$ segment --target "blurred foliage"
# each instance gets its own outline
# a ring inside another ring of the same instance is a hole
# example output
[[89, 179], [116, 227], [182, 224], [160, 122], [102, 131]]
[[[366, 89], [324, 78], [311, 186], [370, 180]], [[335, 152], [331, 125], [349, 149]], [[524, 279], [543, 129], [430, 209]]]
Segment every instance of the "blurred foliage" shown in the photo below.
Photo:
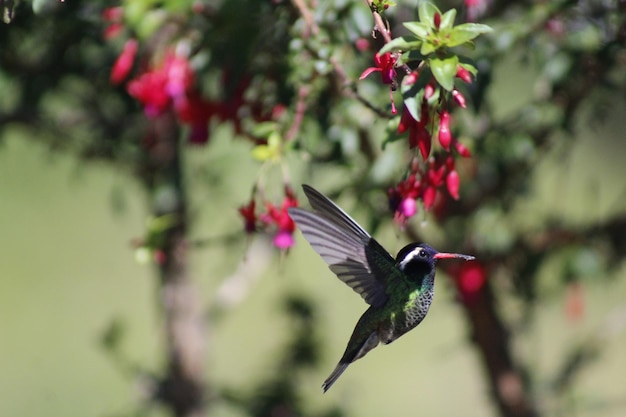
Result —
[[[185, 207], [193, 200], [184, 194], [192, 182], [206, 182], [209, 190], [239, 168], [195, 167], [182, 148], [212, 145], [211, 140], [219, 131], [246, 145], [251, 163], [259, 163], [257, 178], [249, 178], [250, 200], [268, 211], [258, 217], [252, 204], [246, 231], [294, 232], [280, 212], [295, 201], [298, 179], [317, 184], [330, 197], [356, 196], [365, 227], [373, 233], [383, 230], [397, 209], [392, 193], [415, 172], [424, 173], [443, 161], [443, 147], [435, 144], [432, 158], [419, 160], [419, 153], [397, 132], [401, 114], [392, 114], [389, 94], [397, 103], [411, 99], [375, 77], [357, 81], [386, 42], [376, 18], [389, 27], [393, 37], [410, 37], [424, 28], [402, 23], [418, 21], [418, 2], [316, 1], [199, 0], [123, 1], [114, 7], [106, 1], [1, 1], [4, 22], [0, 30], [0, 143], [16, 128], [55, 151], [71, 152], [86, 160], [106, 161], [141, 180], [154, 206], [138, 250], [166, 272], [174, 253], [168, 233], [178, 227], [192, 227], [187, 211], [167, 211], [178, 204]], [[618, 194], [609, 208], [593, 212], [599, 186], [567, 183], [571, 171], [559, 170], [551, 180], [560, 191], [573, 186], [584, 196], [576, 203], [588, 213], [581, 222], [555, 208], [541, 212], [525, 206], [535, 183], [544, 181], [546, 163], [556, 168], [571, 155], [583, 136], [607, 125], [613, 110], [623, 105], [626, 82], [626, 2], [602, 0], [514, 1], [437, 1], [439, 10], [457, 9], [456, 22], [482, 22], [494, 29], [458, 52], [477, 73], [472, 83], [457, 85], [468, 104], [465, 112], [455, 105], [451, 133], [473, 156], [458, 159], [456, 169], [461, 183], [458, 201], [440, 189], [430, 205], [421, 199], [416, 217], [434, 226], [435, 233], [418, 227], [419, 220], [406, 223], [405, 237], [414, 240], [428, 239], [438, 246], [476, 255], [482, 269], [478, 287], [469, 285], [467, 271], [449, 270], [467, 321], [501, 415], [568, 414], [568, 402], [546, 405], [545, 398], [566, 398], [580, 372], [622, 329], [616, 325], [565, 352], [550, 388], [540, 389], [530, 358], [518, 358], [511, 329], [532, 327], [540, 300], [566, 293], [568, 314], [574, 319], [583, 313], [585, 283], [596, 280], [612, 285], [606, 278], [621, 266], [626, 248], [626, 211]], [[277, 364], [278, 374], [257, 383], [252, 393], [240, 393], [236, 388], [208, 387], [204, 405], [215, 399], [231, 402], [246, 415], [311, 415], [299, 401], [297, 383], [299, 372], [317, 365], [316, 308], [307, 298], [287, 298], [285, 313], [292, 321], [292, 337]], [[596, 180], [601, 183], [623, 183], [623, 125], [604, 142], [606, 149], [587, 147], [582, 164], [595, 156], [612, 168]], [[142, 373], [126, 361], [118, 346], [127, 329], [115, 320], [103, 336], [102, 345], [131, 373]], [[402, 82], [424, 57], [413, 52], [391, 68]], [[531, 78], [529, 91], [498, 84], [498, 78], [512, 79], [511, 75]], [[455, 84], [453, 67], [432, 73], [451, 90]], [[498, 308], [515, 303], [523, 305], [520, 317], [506, 317]], [[508, 385], [497, 378], [507, 370], [520, 377]], [[424, 97], [425, 82], [408, 89]], [[152, 375], [155, 387], [169, 379], [164, 375]], [[138, 51], [130, 56], [128, 40], [138, 41]], [[173, 143], [162, 140], [163, 132], [175, 132]], [[167, 219], [167, 225], [153, 226], [157, 219]], [[174, 164], [161, 163], [175, 153]], [[547, 270], [552, 278], [548, 284], [542, 278]], [[392, 41], [397, 49], [407, 45], [401, 41]], [[172, 79], [159, 80], [164, 70]], [[168, 91], [163, 98], [156, 85]], [[336, 408], [329, 415], [343, 415]]]

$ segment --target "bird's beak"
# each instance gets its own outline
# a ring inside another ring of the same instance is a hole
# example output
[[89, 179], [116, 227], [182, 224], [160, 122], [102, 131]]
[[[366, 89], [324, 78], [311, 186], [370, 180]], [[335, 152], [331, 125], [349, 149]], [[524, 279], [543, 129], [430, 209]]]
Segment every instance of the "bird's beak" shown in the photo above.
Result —
[[444, 259], [459, 258], [467, 261], [476, 259], [475, 258], [474, 256], [473, 256], [461, 254], [449, 253], [444, 253], [440, 252], [434, 255], [435, 260], [436, 259]]

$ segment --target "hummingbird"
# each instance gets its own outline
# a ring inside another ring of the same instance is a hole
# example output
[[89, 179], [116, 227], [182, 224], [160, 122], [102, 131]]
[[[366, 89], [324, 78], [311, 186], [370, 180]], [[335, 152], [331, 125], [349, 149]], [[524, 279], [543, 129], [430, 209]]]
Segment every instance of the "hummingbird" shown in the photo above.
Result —
[[425, 243], [410, 243], [400, 250], [395, 259], [355, 221], [327, 197], [308, 185], [302, 185], [313, 211], [289, 207], [288, 212], [314, 250], [323, 258], [333, 273], [362, 297], [369, 306], [357, 323], [343, 355], [332, 372], [321, 386], [325, 394], [351, 363], [363, 357], [380, 343], [389, 344], [422, 322], [426, 315], [432, 302], [434, 293], [435, 265], [438, 260], [453, 258], [472, 260], [474, 256], [439, 252]]

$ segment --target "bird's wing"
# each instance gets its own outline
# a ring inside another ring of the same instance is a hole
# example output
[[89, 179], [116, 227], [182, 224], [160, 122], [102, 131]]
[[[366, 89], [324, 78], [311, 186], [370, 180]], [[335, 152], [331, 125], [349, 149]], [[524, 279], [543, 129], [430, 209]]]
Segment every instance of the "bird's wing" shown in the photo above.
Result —
[[379, 244], [359, 225], [340, 208], [325, 196], [309, 186], [303, 184], [303, 189], [314, 211], [312, 212], [298, 208], [290, 208], [289, 213], [313, 248], [327, 263], [332, 271], [344, 282], [363, 297], [368, 304], [379, 308], [387, 301], [386, 286], [386, 278], [392, 273], [395, 266], [395, 262], [391, 255]]

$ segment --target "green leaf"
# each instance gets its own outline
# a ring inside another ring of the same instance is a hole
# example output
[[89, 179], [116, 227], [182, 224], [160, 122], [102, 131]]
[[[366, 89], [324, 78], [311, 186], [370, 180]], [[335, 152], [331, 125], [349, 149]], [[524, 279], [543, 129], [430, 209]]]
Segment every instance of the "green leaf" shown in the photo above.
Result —
[[282, 142], [280, 134], [275, 131], [269, 135], [267, 145], [258, 145], [253, 148], [251, 152], [253, 158], [263, 162], [270, 160], [276, 161], [280, 159], [281, 153], [281, 142]]
[[420, 22], [427, 25], [430, 28], [434, 28], [434, 17], [435, 13], [442, 14], [437, 7], [431, 3], [427, 2], [421, 2], [418, 9], [418, 13]]
[[420, 93], [416, 96], [409, 97], [404, 100], [404, 105], [411, 115], [418, 122], [420, 118], [420, 111], [419, 106], [420, 108], [421, 99], [423, 96], [423, 89], [420, 95]]
[[256, 124], [252, 130], [252, 135], [259, 138], [263, 138], [267, 137], [277, 129], [277, 123], [272, 121], [263, 122]]
[[403, 24], [407, 29], [413, 33], [419, 38], [423, 40], [427, 39], [429, 35], [430, 30], [429, 26], [423, 23], [419, 22], [404, 22]]
[[251, 154], [253, 158], [259, 161], [264, 162], [268, 160], [272, 157], [272, 153], [268, 146], [266, 145], [257, 145], [252, 149]]
[[420, 53], [424, 56], [426, 56], [432, 53], [437, 50], [437, 46], [433, 43], [429, 41], [427, 42], [423, 42], [420, 49]]
[[439, 84], [446, 90], [451, 91], [454, 86], [454, 78], [456, 74], [458, 59], [457, 55], [453, 55], [444, 59], [436, 58], [431, 58], [429, 62], [433, 75]]
[[401, 37], [392, 39], [389, 43], [386, 44], [380, 49], [379, 54], [382, 54], [396, 50], [404, 50], [402, 51], [410, 50], [414, 50], [420, 47], [422, 42], [414, 37], [410, 36], [406, 37]]
[[451, 9], [449, 10], [441, 16], [440, 32], [448, 29], [452, 29], [455, 19], [456, 15], [456, 11], [455, 9]]
[[464, 44], [476, 38], [481, 34], [491, 32], [492, 30], [489, 26], [481, 24], [471, 23], [466, 23], [457, 26], [453, 28], [448, 38], [447, 43], [448, 47], [452, 47]]

